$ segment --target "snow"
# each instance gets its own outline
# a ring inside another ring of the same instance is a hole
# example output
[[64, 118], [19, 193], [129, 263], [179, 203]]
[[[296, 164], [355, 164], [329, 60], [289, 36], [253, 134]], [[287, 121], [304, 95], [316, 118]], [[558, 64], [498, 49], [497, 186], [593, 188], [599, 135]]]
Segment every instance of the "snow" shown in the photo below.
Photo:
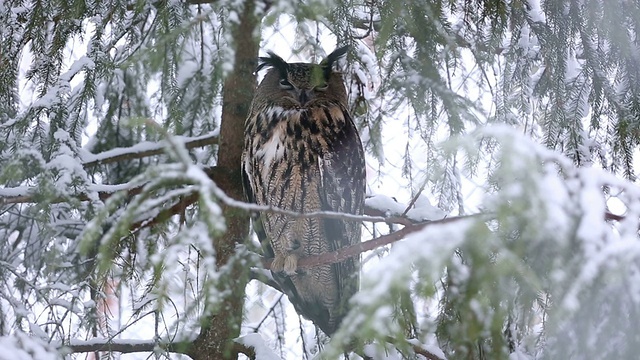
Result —
[[640, 261], [640, 242], [636, 241], [616, 241], [606, 245], [597, 253], [587, 258], [586, 263], [584, 263], [579, 274], [571, 283], [571, 285], [561, 303], [562, 308], [571, 311], [576, 311], [580, 307], [581, 301], [579, 297], [581, 292], [589, 288], [595, 278], [606, 272], [607, 268], [619, 266], [624, 269], [624, 265]]
[[420, 194], [411, 208], [407, 211], [407, 205], [400, 203], [395, 199], [382, 194], [375, 194], [364, 199], [367, 207], [378, 210], [383, 213], [385, 217], [398, 216], [402, 216], [406, 213], [407, 218], [415, 222], [430, 221], [443, 219], [447, 214], [442, 210], [432, 205], [427, 196]]
[[55, 104], [61, 102], [64, 97], [63, 94], [69, 91], [70, 88], [68, 84], [56, 84], [58, 85], [51, 86], [43, 96], [42, 96], [31, 105], [32, 108], [50, 108]]
[[29, 322], [29, 329], [31, 333], [31, 334], [44, 341], [48, 341], [49, 335], [44, 331], [36, 324]]
[[519, 350], [517, 350], [509, 355], [509, 360], [533, 360], [534, 358], [533, 356], [529, 355], [525, 352], [523, 352]]
[[447, 359], [444, 353], [441, 348], [436, 345], [422, 345], [421, 347], [438, 357], [442, 359]]
[[579, 74], [583, 65], [578, 61], [574, 52], [567, 50], [567, 57], [565, 73], [565, 81], [568, 83], [574, 80]]
[[365, 203], [368, 207], [379, 210], [387, 216], [398, 215], [404, 213], [405, 205], [401, 204], [395, 199], [385, 195], [379, 194], [374, 195], [366, 198]]
[[254, 349], [256, 354], [256, 360], [282, 360], [270, 347], [266, 345], [261, 335], [256, 333], [251, 333], [253, 334], [248, 334], [235, 339], [235, 342], [245, 345]]
[[542, 23], [546, 22], [546, 17], [542, 9], [541, 8], [540, 0], [527, 0], [529, 12], [528, 13], [529, 18], [534, 22], [542, 22]]
[[[104, 160], [115, 157], [124, 156], [128, 154], [132, 154], [156, 151], [160, 151], [167, 147], [167, 143], [163, 141], [159, 142], [148, 141], [144, 141], [129, 147], [119, 147], [96, 154], [93, 154], [86, 151], [91, 148], [90, 144], [86, 145], [85, 149], [82, 153], [82, 159], [83, 163], [91, 163], [95, 162], [99, 163]], [[175, 141], [182, 143], [197, 141], [211, 138], [213, 136], [217, 136], [218, 132], [216, 131], [211, 133], [193, 137], [179, 136], [174, 136]]]
[[56, 350], [48, 343], [35, 337], [30, 336], [22, 332], [18, 331], [12, 335], [0, 337], [0, 360], [56, 360], [60, 358]]
[[[92, 346], [106, 344], [133, 345], [140, 345], [147, 344], [151, 341], [147, 340], [129, 339], [106, 338], [103, 338], [98, 337], [88, 340], [72, 339], [66, 344], [72, 346]], [[55, 345], [60, 345], [59, 343]]]
[[83, 311], [79, 308], [77, 303], [58, 298], [54, 299], [51, 299], [48, 301], [49, 305], [54, 306], [59, 306], [79, 314], [83, 313], [81, 312]]
[[15, 197], [28, 196], [34, 189], [35, 188], [24, 186], [20, 186], [22, 187], [0, 188], [0, 197], [3, 198], [10, 198]]
[[70, 82], [77, 73], [86, 68], [91, 70], [95, 68], [95, 63], [91, 59], [86, 56], [82, 56], [74, 62], [70, 67], [68, 71], [60, 75], [60, 81], [66, 82]]
[[181, 65], [176, 76], [176, 86], [179, 88], [184, 88], [187, 83], [199, 70], [199, 66], [196, 62], [192, 61], [184, 61]]
[[447, 214], [442, 210], [432, 205], [428, 198], [424, 195], [420, 194], [414, 204], [413, 208], [406, 212], [407, 217], [416, 222], [427, 221], [439, 220], [444, 218]]
[[454, 251], [466, 239], [466, 233], [473, 221], [468, 219], [442, 224], [434, 224], [414, 233], [407, 235], [405, 239], [394, 244], [390, 251], [389, 255], [383, 258], [362, 275], [362, 289], [351, 300], [353, 307], [359, 309], [358, 314], [350, 313], [345, 321], [346, 333], [355, 334], [364, 329], [385, 332], [393, 327], [386, 307], [382, 306], [382, 310], [377, 310], [382, 304], [394, 302], [393, 294], [400, 289], [408, 291], [411, 287], [413, 271], [419, 270], [421, 275], [420, 282], [427, 283], [438, 281], [440, 271], [452, 256]]
[[[596, 243], [600, 243], [605, 234], [610, 231], [609, 226], [601, 220], [606, 211], [606, 205], [604, 197], [601, 190], [599, 171], [592, 168], [581, 168], [579, 174], [579, 180], [582, 188], [579, 194], [580, 209], [583, 211], [577, 233], [578, 238], [591, 242], [589, 239], [594, 239]], [[592, 250], [595, 252], [599, 251], [598, 245]]]

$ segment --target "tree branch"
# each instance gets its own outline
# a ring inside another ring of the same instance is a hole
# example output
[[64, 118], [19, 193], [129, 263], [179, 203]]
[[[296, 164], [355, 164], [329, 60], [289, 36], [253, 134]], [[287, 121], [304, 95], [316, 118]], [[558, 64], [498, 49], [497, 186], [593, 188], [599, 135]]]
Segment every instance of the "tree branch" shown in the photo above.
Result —
[[[82, 165], [86, 168], [121, 161], [142, 158], [150, 156], [162, 154], [166, 145], [164, 141], [158, 142], [143, 142], [130, 147], [116, 148], [96, 154], [92, 154], [86, 157]], [[196, 137], [191, 137], [173, 136], [176, 141], [182, 142], [187, 149], [189, 149], [217, 144], [218, 142], [218, 133], [212, 133]]]
[[[299, 259], [297, 264], [299, 269], [310, 268], [318, 266], [340, 262], [352, 257], [357, 256], [363, 252], [372, 250], [392, 243], [400, 240], [412, 233], [418, 232], [428, 226], [439, 225], [453, 222], [460, 221], [487, 216], [486, 214], [475, 214], [471, 215], [451, 217], [439, 220], [418, 223], [406, 226], [402, 229], [387, 235], [381, 236], [371, 240], [359, 243], [331, 252]], [[270, 268], [272, 259], [263, 258], [262, 263], [265, 268]]]
[[127, 353], [164, 351], [185, 354], [192, 342], [186, 342], [166, 343], [150, 341], [127, 339], [103, 339], [97, 338], [87, 341], [73, 340], [69, 343], [62, 344], [61, 347], [67, 349], [73, 353], [92, 352], [102, 352], [100, 351]]
[[[187, 354], [193, 343], [192, 341], [174, 342], [166, 343], [142, 340], [126, 339], [101, 339], [98, 338], [87, 341], [73, 340], [69, 343], [63, 344], [59, 347], [71, 353], [106, 352], [132, 353], [143, 352], [153, 352], [162, 351], [174, 353]], [[232, 342], [231, 347], [234, 353], [241, 353], [252, 359], [256, 358], [255, 350], [251, 347], [236, 342]]]
[[[408, 217], [395, 214], [390, 215], [377, 208], [369, 206], [365, 204], [364, 215], [357, 215], [327, 211], [304, 213], [295, 212], [271, 206], [264, 206], [237, 200], [227, 197], [219, 198], [225, 205], [254, 212], [275, 213], [290, 216], [294, 218], [325, 218], [377, 223], [397, 224], [408, 226], [420, 223]], [[197, 201], [197, 195], [193, 194], [172, 205], [168, 208], [161, 211], [152, 218], [142, 220], [134, 224], [133, 229], [151, 226], [177, 213], [181, 210]], [[35, 187], [24, 187], [20, 188], [10, 188], [0, 189], [0, 205], [23, 203], [32, 203], [36, 201], [31, 194], [35, 191]], [[128, 191], [128, 196], [135, 196], [142, 191], [143, 186], [128, 188], [126, 183], [121, 185], [95, 185], [93, 190], [97, 192], [100, 200], [105, 201], [116, 192], [124, 190]], [[210, 167], [203, 170], [215, 182], [225, 175], [218, 167]], [[623, 221], [625, 216], [606, 212], [603, 219], [613, 221]], [[92, 198], [86, 193], [79, 193], [75, 198], [81, 201], [88, 201]], [[67, 200], [62, 198], [51, 201], [55, 203], [63, 202]]]
[[[269, 271], [261, 268], [251, 268], [249, 274], [250, 280], [256, 280], [282, 293], [283, 291], [279, 284], [274, 280]], [[265, 262], [267, 260], [262, 260]]]

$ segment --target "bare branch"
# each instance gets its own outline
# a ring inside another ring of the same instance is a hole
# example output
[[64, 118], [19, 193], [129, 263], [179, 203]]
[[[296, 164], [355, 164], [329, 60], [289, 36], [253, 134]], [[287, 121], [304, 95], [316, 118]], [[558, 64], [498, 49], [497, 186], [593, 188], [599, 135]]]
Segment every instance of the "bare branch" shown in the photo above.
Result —
[[416, 345], [412, 345], [413, 351], [417, 354], [421, 355], [425, 357], [429, 360], [445, 360], [445, 358], [442, 358], [431, 352], [426, 349]]
[[[364, 242], [342, 248], [336, 251], [308, 257], [302, 258], [298, 260], [298, 268], [310, 268], [322, 265], [336, 263], [358, 255], [366, 251], [370, 251], [379, 247], [387, 245], [400, 240], [410, 234], [421, 230], [428, 226], [437, 225], [487, 216], [486, 214], [471, 215], [452, 217], [434, 221], [425, 222], [409, 225], [398, 231]], [[262, 263], [266, 268], [270, 268], [272, 259], [263, 258]]]
[[259, 268], [251, 268], [249, 274], [250, 280], [256, 280], [280, 292], [283, 292], [279, 284], [275, 281], [271, 275], [268, 270], [263, 269]]
[[423, 356], [429, 360], [445, 360], [446, 358], [441, 357], [426, 349], [421, 345], [419, 345], [420, 342], [416, 339], [406, 339], [404, 338], [400, 339], [389, 336], [384, 340], [388, 343], [397, 346], [398, 343], [404, 343], [412, 348], [415, 353]]

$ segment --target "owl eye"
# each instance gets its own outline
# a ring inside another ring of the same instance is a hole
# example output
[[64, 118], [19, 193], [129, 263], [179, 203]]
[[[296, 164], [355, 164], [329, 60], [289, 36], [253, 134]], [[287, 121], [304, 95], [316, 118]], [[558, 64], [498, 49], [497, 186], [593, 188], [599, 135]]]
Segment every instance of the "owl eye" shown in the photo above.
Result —
[[324, 91], [328, 89], [328, 83], [324, 83], [326, 84], [320, 85], [315, 87], [315, 90], [322, 91]]
[[280, 79], [279, 84], [282, 89], [292, 89], [293, 87], [293, 85], [286, 79]]

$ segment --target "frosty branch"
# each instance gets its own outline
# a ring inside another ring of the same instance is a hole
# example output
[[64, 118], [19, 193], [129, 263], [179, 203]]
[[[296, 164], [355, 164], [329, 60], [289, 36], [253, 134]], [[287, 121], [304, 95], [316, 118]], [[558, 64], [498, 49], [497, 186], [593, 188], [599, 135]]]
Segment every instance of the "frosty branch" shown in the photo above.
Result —
[[[390, 223], [408, 225], [417, 222], [408, 217], [397, 214], [385, 214], [384, 210], [368, 206], [365, 207], [365, 216], [327, 211], [304, 213], [286, 210], [271, 206], [264, 206], [240, 201], [230, 198], [223, 193], [219, 192], [218, 197], [221, 202], [232, 207], [243, 209], [250, 212], [265, 212], [281, 214], [297, 218], [328, 218], [379, 223]], [[21, 187], [19, 188], [0, 189], [0, 205], [26, 203], [32, 203], [36, 201], [33, 195], [36, 189], [32, 187]], [[140, 221], [133, 228], [152, 225], [161, 219], [177, 214], [182, 209], [193, 204], [197, 201], [197, 194], [195, 193], [190, 196], [184, 197], [178, 202], [161, 211], [153, 218]], [[129, 198], [141, 194], [144, 186], [131, 186], [127, 184], [119, 185], [96, 185], [88, 190], [97, 193], [97, 199], [105, 201], [118, 191], [126, 191]], [[215, 181], [216, 177], [224, 176], [215, 166], [204, 170], [207, 175]], [[75, 196], [77, 200], [88, 201], [94, 197], [87, 193], [80, 193]], [[68, 199], [60, 198], [52, 201], [53, 203], [65, 202]]]
[[[389, 211], [365, 204], [365, 215], [357, 215], [327, 211], [321, 211], [305, 213], [301, 213], [270, 206], [265, 206], [239, 201], [231, 198], [218, 191], [218, 199], [226, 205], [252, 212], [263, 212], [280, 214], [290, 216], [294, 218], [326, 218], [366, 222], [396, 224], [407, 226], [421, 222], [406, 215], [406, 211], [402, 213], [393, 213]], [[188, 196], [181, 197], [179, 201], [158, 212], [154, 217], [141, 220], [132, 225], [132, 230], [151, 226], [172, 216], [178, 214], [187, 207], [193, 205], [198, 199], [196, 192]], [[28, 187], [0, 189], [0, 205], [10, 204], [29, 203], [35, 202], [34, 194], [35, 188]], [[105, 201], [118, 191], [126, 191], [129, 198], [141, 193], [143, 186], [130, 186], [126, 184], [118, 185], [97, 185], [89, 190], [95, 191], [100, 200]], [[211, 167], [203, 170], [215, 183], [216, 179], [223, 176], [217, 167]], [[620, 221], [626, 217], [605, 211], [603, 215], [605, 220]], [[86, 192], [76, 195], [77, 200], [86, 201], [92, 200], [92, 196]], [[63, 202], [67, 199], [60, 198], [51, 202]]]
[[[103, 352], [136, 353], [139, 352], [169, 352], [190, 355], [191, 341], [175, 342], [159, 342], [124, 339], [93, 339], [89, 341], [81, 341], [73, 340], [69, 343], [59, 346], [65, 348], [67, 352], [74, 353]], [[251, 359], [255, 359], [255, 349], [233, 341], [232, 348], [235, 353], [242, 353]]]
[[[116, 148], [94, 155], [87, 156], [82, 165], [86, 168], [101, 165], [127, 160], [142, 158], [161, 154], [165, 152], [166, 144], [163, 142], [143, 142], [130, 147]], [[202, 136], [194, 137], [186, 137], [182, 138], [176, 135], [175, 139], [183, 143], [186, 149], [190, 149], [218, 144], [218, 133], [211, 133]]]

